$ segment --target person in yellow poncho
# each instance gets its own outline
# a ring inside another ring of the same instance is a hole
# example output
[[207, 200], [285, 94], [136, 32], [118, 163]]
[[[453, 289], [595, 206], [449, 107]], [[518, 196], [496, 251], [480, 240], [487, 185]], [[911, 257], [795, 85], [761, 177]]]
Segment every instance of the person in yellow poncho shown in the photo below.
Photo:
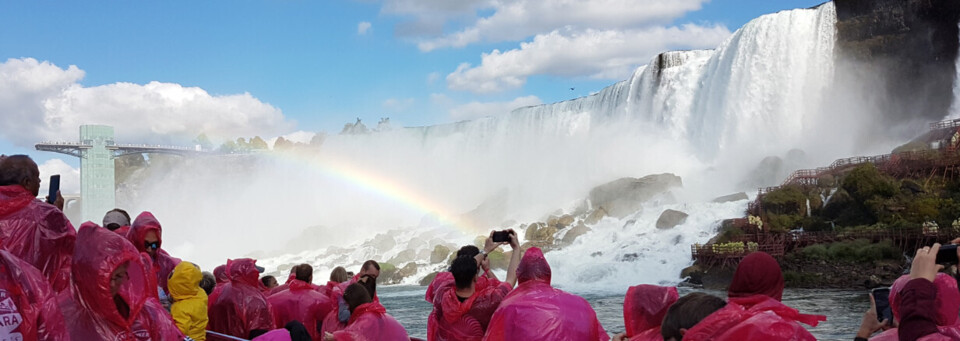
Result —
[[198, 341], [205, 341], [208, 320], [207, 309], [207, 294], [198, 286], [203, 277], [200, 268], [195, 264], [188, 262], [180, 262], [175, 268], [168, 282], [168, 288], [174, 302], [171, 308], [171, 313], [177, 326], [186, 336]]

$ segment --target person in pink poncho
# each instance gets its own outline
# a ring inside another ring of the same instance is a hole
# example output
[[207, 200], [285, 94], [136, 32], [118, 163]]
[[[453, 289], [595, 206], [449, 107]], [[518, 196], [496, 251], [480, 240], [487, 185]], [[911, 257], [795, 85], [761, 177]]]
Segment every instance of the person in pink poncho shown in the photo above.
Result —
[[492, 317], [483, 341], [518, 340], [532, 341], [541, 340], [560, 340], [607, 341], [609, 337], [599, 322], [596, 313], [585, 299], [550, 286], [551, 270], [540, 248], [532, 247], [525, 252], [517, 270], [518, 285], [502, 302]]
[[617, 341], [625, 340], [634, 341], [662, 341], [661, 324], [668, 310], [679, 298], [678, 290], [674, 287], [665, 287], [650, 285], [637, 285], [629, 288], [624, 300], [624, 320], [626, 331], [613, 337]]
[[347, 287], [342, 298], [347, 302], [350, 313], [350, 318], [345, 328], [332, 333], [325, 333], [324, 339], [328, 341], [406, 341], [410, 340], [406, 331], [400, 323], [387, 313], [385, 308], [378, 302], [373, 301], [365, 283], [354, 283]]

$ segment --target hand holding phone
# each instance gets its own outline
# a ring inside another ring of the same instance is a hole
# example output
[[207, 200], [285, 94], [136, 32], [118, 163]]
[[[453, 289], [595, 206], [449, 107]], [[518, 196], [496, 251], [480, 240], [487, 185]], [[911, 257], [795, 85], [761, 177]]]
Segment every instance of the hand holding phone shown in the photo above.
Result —
[[510, 235], [511, 231], [507, 230], [500, 230], [502, 231], [497, 231], [493, 232], [492, 241], [495, 243], [500, 243], [509, 242], [510, 240]]
[[960, 259], [958, 259], [958, 255], [957, 251], [958, 245], [952, 244], [947, 244], [940, 247], [936, 257], [936, 264], [960, 264]]
[[881, 322], [886, 321], [893, 321], [892, 310], [889, 301], [890, 288], [876, 288], [872, 290], [872, 295], [875, 302], [877, 315], [877, 320]]
[[57, 199], [60, 186], [60, 175], [59, 174], [55, 175], [51, 175], [49, 185], [48, 195], [46, 199], [47, 203], [51, 204], [55, 203]]

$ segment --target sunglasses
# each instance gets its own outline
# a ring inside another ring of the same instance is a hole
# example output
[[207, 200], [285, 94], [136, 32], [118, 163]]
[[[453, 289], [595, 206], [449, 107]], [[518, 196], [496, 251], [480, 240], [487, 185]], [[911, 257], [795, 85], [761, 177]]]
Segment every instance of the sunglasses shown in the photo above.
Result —
[[160, 245], [160, 242], [154, 241], [156, 242], [145, 242], [144, 244], [146, 248], [151, 249], [159, 249]]

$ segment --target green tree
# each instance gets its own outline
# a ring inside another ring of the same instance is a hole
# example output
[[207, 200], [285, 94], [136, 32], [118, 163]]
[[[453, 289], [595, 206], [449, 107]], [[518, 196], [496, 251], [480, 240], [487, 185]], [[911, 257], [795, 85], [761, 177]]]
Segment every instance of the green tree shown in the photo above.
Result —
[[249, 145], [249, 149], [256, 150], [265, 150], [269, 148], [268, 144], [260, 137], [258, 136], [253, 137], [255, 138], [250, 139]]
[[209, 138], [204, 134], [206, 133], [202, 133], [196, 137], [192, 142], [196, 145], [197, 145], [201, 146], [202, 150], [211, 150], [213, 147], [213, 145]]

